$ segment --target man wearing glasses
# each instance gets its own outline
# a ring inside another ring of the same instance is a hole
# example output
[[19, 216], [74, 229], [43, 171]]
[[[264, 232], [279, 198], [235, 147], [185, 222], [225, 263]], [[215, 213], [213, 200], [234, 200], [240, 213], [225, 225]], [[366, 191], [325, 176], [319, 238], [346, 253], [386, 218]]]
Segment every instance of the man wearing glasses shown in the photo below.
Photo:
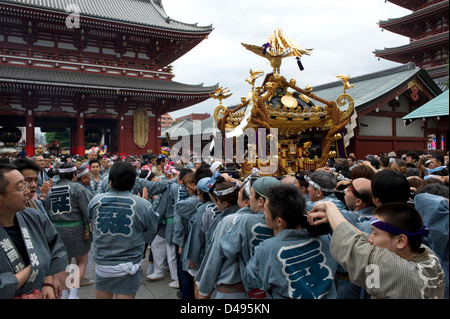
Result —
[[51, 222], [41, 214], [37, 213], [34, 209], [26, 207], [30, 192], [28, 188], [30, 183], [25, 181], [23, 175], [11, 164], [0, 164], [0, 299], [54, 299], [58, 294], [55, 290], [53, 276], [66, 268], [67, 264], [67, 255], [64, 245]]

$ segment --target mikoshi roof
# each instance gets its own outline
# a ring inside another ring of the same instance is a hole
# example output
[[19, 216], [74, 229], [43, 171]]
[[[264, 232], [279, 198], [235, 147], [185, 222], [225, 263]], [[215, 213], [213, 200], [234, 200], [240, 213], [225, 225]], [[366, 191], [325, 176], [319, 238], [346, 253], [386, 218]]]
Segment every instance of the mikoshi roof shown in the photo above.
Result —
[[401, 119], [405, 121], [408, 120], [422, 119], [425, 118], [436, 117], [449, 116], [449, 90], [446, 90], [438, 96], [423, 105], [407, 115]]
[[170, 18], [164, 10], [161, 0], [0, 0], [0, 3], [17, 5], [46, 10], [53, 11], [60, 13], [68, 14], [70, 8], [76, 7], [80, 12], [80, 17], [90, 17], [112, 21], [120, 22], [147, 27], [152, 27], [160, 29], [195, 33], [212, 31], [212, 25], [206, 26], [198, 26], [196, 23], [192, 24], [184, 23]]

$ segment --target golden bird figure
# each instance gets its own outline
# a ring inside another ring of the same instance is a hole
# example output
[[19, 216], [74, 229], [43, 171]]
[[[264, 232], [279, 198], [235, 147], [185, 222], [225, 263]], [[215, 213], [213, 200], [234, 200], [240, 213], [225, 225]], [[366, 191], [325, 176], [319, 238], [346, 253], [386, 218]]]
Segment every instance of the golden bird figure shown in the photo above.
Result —
[[229, 98], [232, 94], [233, 93], [227, 94], [231, 91], [227, 89], [229, 88], [218, 87], [214, 92], [213, 94], [211, 93], [210, 92], [210, 97], [214, 99], [218, 99], [220, 104], [221, 104], [223, 99], [225, 99]]
[[349, 83], [350, 76], [348, 75], [337, 75], [336, 77], [340, 79], [344, 86], [344, 94], [347, 89], [354, 87], [355, 86]]
[[285, 36], [279, 28], [273, 32], [275, 33], [270, 36], [268, 41], [265, 45], [261, 46], [247, 44], [241, 43], [246, 49], [256, 54], [269, 60], [270, 64], [273, 69], [274, 74], [280, 74], [280, 69], [283, 58], [296, 56], [294, 57], [299, 58], [305, 54], [310, 55], [313, 49], [304, 49], [297, 44], [292, 40]]

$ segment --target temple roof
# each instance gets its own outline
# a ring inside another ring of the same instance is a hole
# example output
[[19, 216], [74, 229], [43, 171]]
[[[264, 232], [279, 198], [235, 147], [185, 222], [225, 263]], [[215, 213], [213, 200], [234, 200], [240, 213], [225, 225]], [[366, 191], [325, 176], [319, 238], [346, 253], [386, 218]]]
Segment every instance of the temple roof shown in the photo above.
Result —
[[189, 96], [202, 95], [207, 95], [215, 90], [217, 86], [206, 87], [202, 85], [190, 85], [172, 81], [128, 77], [113, 75], [108, 75], [83, 72], [63, 71], [61, 70], [2, 65], [0, 68], [0, 85], [11, 84], [25, 85], [23, 84], [50, 86], [57, 88], [68, 88], [96, 90], [108, 90], [118, 92], [137, 92], [161, 97], [170, 96], [173, 94]]
[[399, 18], [390, 18], [387, 20], [380, 20], [379, 25], [380, 27], [395, 33], [408, 36], [414, 38], [414, 37], [423, 33], [423, 30], [416, 27], [418, 22], [425, 18], [427, 19], [431, 16], [438, 15], [436, 16], [442, 15], [444, 11], [448, 17], [449, 0], [444, 0], [444, 1], [431, 5]]
[[427, 2], [427, 0], [387, 0], [390, 2], [397, 5], [410, 10], [416, 10], [422, 8]]
[[403, 121], [409, 120], [411, 121], [416, 119], [420, 119], [432, 117], [436, 117], [449, 116], [449, 90], [447, 90], [441, 94], [402, 118]]
[[447, 43], [447, 48], [449, 41], [449, 31], [447, 31], [439, 34], [433, 35], [429, 37], [417, 40], [405, 45], [391, 48], [386, 48], [383, 50], [376, 50], [373, 52], [376, 56], [380, 56], [393, 55], [400, 53], [411, 52], [417, 50], [422, 50], [423, 47], [428, 47], [431, 45], [437, 44], [439, 45]]
[[[363, 110], [370, 104], [377, 99], [392, 91], [396, 91], [398, 87], [412, 80], [412, 79], [420, 76], [425, 83], [429, 86], [431, 91], [436, 95], [442, 92], [430, 77], [425, 70], [417, 68], [413, 63], [408, 63], [404, 65], [360, 76], [350, 77], [350, 82], [355, 86], [346, 92], [351, 95], [355, 101], [355, 108], [358, 112]], [[339, 80], [334, 82], [314, 87], [314, 93], [319, 96], [326, 99], [333, 100], [342, 92], [342, 84]]]
[[[211, 116], [203, 120], [196, 120], [194, 121], [189, 118], [183, 119], [180, 123], [175, 124], [161, 132], [161, 135], [157, 138], [161, 139], [165, 139], [167, 138], [166, 134], [169, 134], [170, 138], [177, 140], [180, 136], [183, 137], [192, 136], [197, 139], [201, 139], [202, 135], [206, 136], [208, 135], [212, 135], [214, 132], [219, 133], [214, 117]], [[198, 126], [194, 129], [195, 124]], [[194, 132], [196, 133], [194, 136]]]
[[11, 4], [52, 11], [65, 14], [72, 11], [66, 9], [76, 4], [81, 12], [80, 17], [89, 17], [103, 19], [131, 24], [141, 26], [173, 31], [192, 33], [210, 33], [213, 29], [212, 25], [206, 26], [199, 26], [196, 24], [190, 24], [171, 19], [164, 10], [161, 0], [0, 0], [0, 4]]
[[[415, 78], [420, 77], [422, 81], [426, 84], [435, 95], [439, 95], [442, 91], [430, 77], [424, 69], [417, 68], [414, 63], [407, 63], [407, 64], [392, 68], [372, 73], [354, 77], [350, 76], [350, 83], [355, 86], [346, 92], [352, 96], [355, 102], [355, 108], [358, 113], [375, 104], [376, 101], [393, 92], [397, 91], [399, 87]], [[342, 81], [333, 82], [313, 87], [313, 93], [321, 98], [332, 101], [336, 99], [342, 92]], [[345, 110], [345, 106], [340, 109]]]

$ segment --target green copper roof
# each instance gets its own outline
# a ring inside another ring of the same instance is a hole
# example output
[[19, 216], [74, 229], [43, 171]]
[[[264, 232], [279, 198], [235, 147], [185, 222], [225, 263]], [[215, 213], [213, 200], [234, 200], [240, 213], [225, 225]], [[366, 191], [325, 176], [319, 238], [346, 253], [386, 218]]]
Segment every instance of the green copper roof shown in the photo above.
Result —
[[416, 119], [433, 117], [444, 116], [449, 116], [449, 90], [447, 90], [441, 94], [402, 118], [402, 120], [412, 120]]

